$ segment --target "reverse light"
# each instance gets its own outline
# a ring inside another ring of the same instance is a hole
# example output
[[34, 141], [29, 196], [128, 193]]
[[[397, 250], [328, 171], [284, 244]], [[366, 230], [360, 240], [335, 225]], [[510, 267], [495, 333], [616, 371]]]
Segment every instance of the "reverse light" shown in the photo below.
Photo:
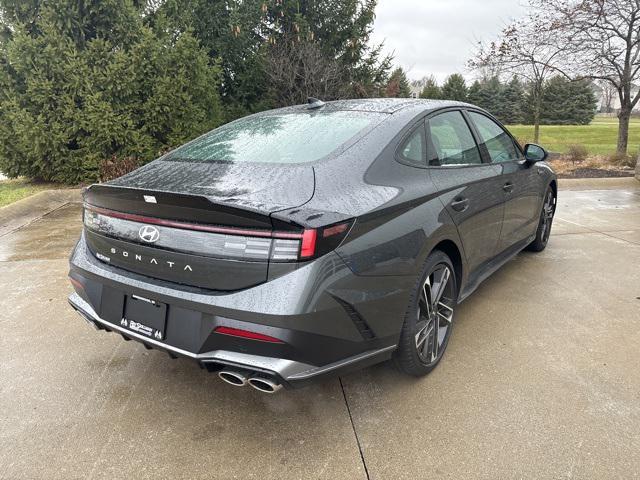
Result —
[[215, 333], [253, 340], [271, 343], [277, 343], [281, 344], [286, 343], [281, 340], [270, 336], [246, 330], [233, 328], [231, 327], [219, 326], [214, 329]]

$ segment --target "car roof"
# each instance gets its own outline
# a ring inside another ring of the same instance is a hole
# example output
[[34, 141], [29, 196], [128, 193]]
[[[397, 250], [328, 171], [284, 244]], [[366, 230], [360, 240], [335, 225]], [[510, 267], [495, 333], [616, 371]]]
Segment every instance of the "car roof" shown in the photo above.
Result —
[[[446, 100], [418, 99], [408, 98], [367, 98], [363, 99], [356, 99], [328, 101], [318, 110], [345, 111], [356, 111], [382, 113], [392, 114], [401, 111], [411, 110], [420, 111], [426, 111], [449, 107], [462, 106], [471, 107], [472, 105], [462, 102]], [[296, 111], [309, 111], [309, 104], [304, 104], [268, 111], [273, 113], [287, 111], [291, 112]]]
[[394, 113], [401, 110], [410, 109], [430, 110], [454, 106], [463, 106], [468, 104], [460, 102], [445, 100], [419, 99], [406, 98], [372, 98], [368, 99], [364, 99], [342, 100], [327, 102], [327, 106], [337, 110], [352, 110], [367, 111], [383, 113]]

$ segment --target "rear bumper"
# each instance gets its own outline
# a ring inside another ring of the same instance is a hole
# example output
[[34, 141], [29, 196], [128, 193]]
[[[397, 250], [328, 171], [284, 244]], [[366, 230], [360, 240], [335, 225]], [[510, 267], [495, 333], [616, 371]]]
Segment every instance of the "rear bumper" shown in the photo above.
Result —
[[319, 367], [291, 360], [223, 350], [216, 350], [203, 353], [193, 353], [141, 335], [104, 320], [99, 317], [90, 305], [75, 292], [69, 298], [70, 305], [95, 329], [109, 331], [121, 334], [127, 340], [135, 340], [141, 342], [147, 347], [167, 352], [173, 357], [183, 357], [195, 360], [205, 368], [212, 370], [217, 370], [221, 367], [227, 366], [262, 374], [276, 378], [284, 385], [288, 387], [298, 386], [318, 377], [344, 371], [351, 368], [359, 368], [386, 360], [390, 357], [395, 345], [365, 352], [343, 360]]
[[[389, 359], [396, 346], [407, 302], [408, 291], [403, 288], [405, 281], [402, 277], [357, 277], [336, 254], [329, 254], [276, 279], [246, 290], [224, 293], [188, 288], [138, 275], [101, 262], [91, 255], [82, 237], [70, 258], [70, 274], [77, 292], [69, 298], [70, 305], [96, 328], [118, 333], [127, 339], [139, 341], [149, 348], [163, 350], [174, 356], [191, 358], [210, 370], [231, 366], [275, 377], [283, 384], [290, 387], [304, 383], [319, 376], [355, 369]], [[120, 326], [123, 299], [131, 293], [168, 304], [167, 333], [163, 340], [153, 339]], [[281, 339], [284, 344], [274, 344], [224, 335], [213, 332], [218, 325], [253, 331]]]

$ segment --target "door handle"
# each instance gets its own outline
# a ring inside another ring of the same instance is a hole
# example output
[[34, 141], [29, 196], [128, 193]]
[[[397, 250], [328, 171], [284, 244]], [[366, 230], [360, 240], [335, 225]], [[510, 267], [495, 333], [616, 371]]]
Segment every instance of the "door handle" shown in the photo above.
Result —
[[514, 187], [513, 183], [507, 182], [502, 187], [505, 192], [510, 193], [513, 191]]
[[452, 201], [451, 206], [454, 210], [461, 212], [467, 209], [469, 205], [469, 200], [466, 198], [457, 198]]

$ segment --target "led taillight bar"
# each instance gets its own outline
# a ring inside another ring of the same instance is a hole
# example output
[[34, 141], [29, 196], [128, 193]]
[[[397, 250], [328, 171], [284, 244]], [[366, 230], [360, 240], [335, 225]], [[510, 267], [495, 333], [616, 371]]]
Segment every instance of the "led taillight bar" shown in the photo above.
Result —
[[299, 251], [294, 258], [286, 258], [286, 251], [297, 247], [290, 247], [286, 245], [275, 245], [272, 251], [272, 260], [309, 260], [315, 257], [323, 255], [336, 248], [344, 238], [353, 224], [352, 220], [319, 228], [305, 229], [301, 232], [290, 232], [250, 229], [190, 223], [116, 211], [94, 206], [89, 204], [85, 204], [85, 209], [100, 215], [125, 220], [180, 229], [248, 237], [272, 238], [284, 240], [299, 240]]
[[196, 224], [159, 218], [121, 212], [85, 204], [85, 208], [96, 213], [115, 218], [163, 226], [190, 230], [234, 235], [260, 237], [272, 238], [295, 239], [303, 239], [303, 233], [242, 229], [243, 228], [217, 226], [201, 224]]

